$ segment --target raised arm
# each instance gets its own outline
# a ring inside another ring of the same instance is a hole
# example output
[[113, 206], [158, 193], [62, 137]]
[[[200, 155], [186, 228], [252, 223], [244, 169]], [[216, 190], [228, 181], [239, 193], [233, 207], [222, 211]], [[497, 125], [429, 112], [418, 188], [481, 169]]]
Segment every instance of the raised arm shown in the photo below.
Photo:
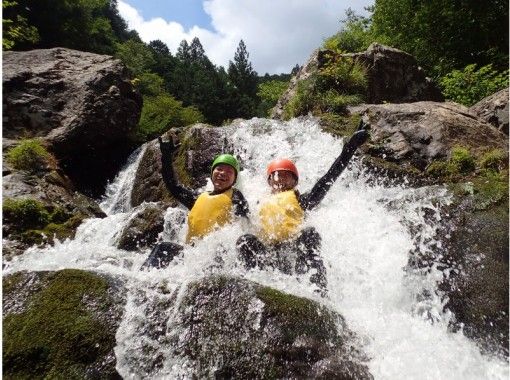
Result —
[[318, 180], [311, 190], [310, 192], [300, 195], [299, 200], [301, 207], [305, 210], [310, 210], [316, 207], [323, 199], [333, 184], [347, 166], [358, 147], [362, 145], [368, 138], [368, 133], [365, 125], [361, 119], [358, 129], [344, 146], [340, 155], [334, 162], [326, 174]]
[[168, 141], [163, 141], [160, 136], [158, 139], [161, 152], [162, 176], [165, 184], [169, 192], [188, 209], [192, 208], [198, 196], [191, 190], [179, 184], [175, 176], [172, 163], [172, 157], [176, 147], [172, 140]]

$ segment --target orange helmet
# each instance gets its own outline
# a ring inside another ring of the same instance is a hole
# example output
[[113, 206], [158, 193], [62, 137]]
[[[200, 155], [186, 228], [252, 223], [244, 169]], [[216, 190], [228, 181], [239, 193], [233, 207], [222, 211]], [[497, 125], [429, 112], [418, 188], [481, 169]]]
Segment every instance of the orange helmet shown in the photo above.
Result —
[[270, 162], [270, 163], [267, 168], [267, 177], [269, 178], [270, 175], [276, 171], [280, 170], [284, 170], [292, 172], [295, 176], [297, 181], [299, 177], [298, 171], [296, 167], [292, 161], [288, 159], [277, 159]]

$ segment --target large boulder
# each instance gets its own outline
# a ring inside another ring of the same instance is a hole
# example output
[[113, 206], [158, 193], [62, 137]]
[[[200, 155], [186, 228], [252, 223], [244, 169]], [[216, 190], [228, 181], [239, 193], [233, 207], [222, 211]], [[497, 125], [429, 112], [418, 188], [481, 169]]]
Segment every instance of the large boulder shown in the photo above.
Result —
[[368, 82], [368, 90], [366, 100], [367, 103], [382, 103], [386, 102], [397, 103], [407, 103], [421, 101], [443, 101], [444, 99], [439, 88], [425, 74], [413, 56], [400, 50], [376, 43], [373, 43], [366, 51], [361, 53], [347, 54], [363, 64], [367, 68]]
[[295, 76], [291, 80], [288, 88], [280, 98], [271, 113], [271, 118], [282, 119], [285, 107], [297, 93], [299, 83], [305, 80], [322, 68], [335, 56], [349, 58], [361, 63], [365, 67], [368, 81], [367, 91], [365, 95], [365, 102], [377, 104], [389, 102], [394, 103], [405, 103], [421, 101], [443, 101], [444, 99], [439, 88], [429, 79], [418, 65], [416, 59], [408, 53], [380, 44], [374, 43], [364, 52], [345, 54], [340, 54], [327, 50], [316, 50]]
[[[243, 279], [221, 276], [211, 276], [190, 283], [185, 290], [178, 290], [183, 297], [170, 296], [168, 303], [158, 300], [158, 305], [148, 306], [148, 323], [144, 324], [144, 335], [168, 344], [172, 354], [172, 359], [181, 358], [189, 363], [187, 375], [194, 378], [302, 378], [373, 379], [365, 363], [367, 359], [362, 351], [359, 339], [349, 329], [341, 316], [316, 302], [284, 293]], [[147, 356], [153, 364], [145, 363], [151, 373], [144, 373], [142, 377], [150, 377], [162, 367], [167, 366], [161, 355]], [[166, 329], [170, 315], [174, 329]], [[152, 352], [151, 341], [147, 339], [147, 351]], [[172, 312], [161, 311], [173, 305]]]
[[470, 111], [507, 135], [509, 134], [509, 88], [501, 90], [490, 96], [483, 99], [471, 107], [470, 106]]
[[32, 137], [42, 137], [60, 161], [61, 167], [79, 189], [93, 195], [100, 195], [108, 178], [113, 176], [125, 160], [132, 147], [127, 135], [137, 124], [140, 116], [142, 103], [141, 97], [133, 88], [126, 67], [119, 61], [110, 56], [101, 55], [62, 48], [54, 48], [21, 52], [7, 51], [3, 55], [3, 137], [13, 139]]
[[471, 114], [466, 107], [453, 103], [421, 102], [400, 104], [377, 104], [363, 105], [349, 108], [351, 113], [360, 115], [370, 126], [370, 142], [361, 148], [366, 155], [366, 164], [378, 169], [390, 176], [396, 177], [406, 175], [417, 180], [426, 180], [430, 175], [433, 163], [450, 159], [454, 148], [461, 147], [467, 150], [474, 158], [480, 158], [486, 153], [492, 150], [498, 149], [508, 154], [508, 145], [507, 136], [482, 120]]
[[3, 277], [3, 375], [8, 378], [47, 378], [120, 379], [115, 367], [116, 361], [114, 350], [116, 343], [115, 335], [121, 319], [126, 300], [124, 287], [116, 280], [89, 272], [67, 269], [56, 272], [20, 272]]

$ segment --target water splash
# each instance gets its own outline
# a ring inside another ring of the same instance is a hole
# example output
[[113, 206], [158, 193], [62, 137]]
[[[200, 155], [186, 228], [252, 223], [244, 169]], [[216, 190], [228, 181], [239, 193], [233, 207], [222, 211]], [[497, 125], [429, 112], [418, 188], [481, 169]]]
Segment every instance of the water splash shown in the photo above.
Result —
[[128, 158], [127, 162], [111, 183], [107, 187], [103, 199], [99, 205], [104, 212], [108, 215], [120, 212], [128, 212], [131, 208], [131, 199], [132, 187], [135, 174], [138, 168], [139, 163], [146, 149], [146, 145], [143, 145], [134, 151]]
[[[109, 194], [105, 207], [110, 215], [104, 219], [90, 219], [79, 228], [75, 238], [45, 249], [32, 248], [9, 264], [3, 272], [8, 273], [24, 269], [37, 270], [75, 268], [98, 270], [127, 278], [128, 298], [123, 319], [117, 333], [117, 369], [123, 378], [191, 378], [192, 363], [172, 355], [172, 345], [185, 334], [174, 320], [176, 307], [186, 283], [213, 273], [226, 273], [243, 277], [293, 294], [319, 300], [344, 316], [349, 327], [359, 335], [370, 358], [369, 369], [376, 379], [508, 379], [508, 365], [506, 361], [481, 355], [477, 347], [460, 332], [454, 333], [447, 331], [451, 316], [443, 312], [442, 297], [436, 285], [445, 273], [433, 265], [426, 271], [409, 270], [409, 258], [411, 253], [435, 257], [439, 243], [436, 238], [441, 205], [450, 202], [448, 193], [442, 187], [411, 189], [401, 186], [385, 187], [377, 184], [363, 169], [362, 163], [357, 157], [333, 186], [319, 207], [307, 215], [306, 225], [313, 225], [323, 237], [321, 253], [327, 268], [329, 298], [320, 299], [306, 279], [271, 270], [245, 271], [236, 259], [235, 241], [241, 234], [258, 229], [256, 217], [259, 202], [270, 193], [264, 173], [267, 163], [278, 156], [293, 159], [300, 173], [299, 191], [307, 192], [341, 152], [343, 141], [322, 132], [314, 118], [302, 118], [283, 123], [264, 119], [254, 119], [239, 123], [229, 131], [242, 165], [237, 185], [248, 200], [253, 215], [251, 224], [239, 222], [212, 233], [193, 247], [189, 247], [164, 270], [138, 271], [148, 252], [134, 253], [114, 248], [114, 237], [136, 210], [125, 207], [129, 186], [119, 185], [132, 183], [137, 158], [123, 172], [125, 176]], [[184, 208], [167, 209], [163, 238], [182, 242], [186, 233]], [[172, 295], [176, 289], [182, 289], [175, 300]]]

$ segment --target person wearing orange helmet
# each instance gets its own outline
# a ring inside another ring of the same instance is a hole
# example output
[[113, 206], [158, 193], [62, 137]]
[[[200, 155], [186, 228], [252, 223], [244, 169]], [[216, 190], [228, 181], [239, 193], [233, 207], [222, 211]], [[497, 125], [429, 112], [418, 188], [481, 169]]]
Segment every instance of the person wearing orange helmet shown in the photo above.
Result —
[[311, 210], [318, 206], [334, 182], [344, 170], [359, 146], [363, 144], [368, 138], [367, 126], [361, 120], [358, 129], [344, 146], [341, 153], [324, 176], [320, 178], [308, 193], [300, 194], [296, 187], [299, 180], [299, 173], [294, 163], [288, 159], [278, 159], [271, 162], [267, 168], [267, 177], [268, 183], [271, 188], [271, 195], [268, 200], [261, 205], [259, 213], [260, 221], [260, 229], [257, 235], [249, 234], [242, 235], [237, 242], [237, 247], [242, 261], [247, 269], [269, 266], [276, 267], [288, 274], [292, 273], [292, 265], [289, 259], [289, 250], [297, 253], [294, 271], [298, 274], [304, 274], [314, 269], [315, 273], [310, 276], [310, 281], [318, 286], [324, 295], [327, 285], [325, 267], [318, 253], [322, 239], [314, 227], [301, 228], [306, 212]]

